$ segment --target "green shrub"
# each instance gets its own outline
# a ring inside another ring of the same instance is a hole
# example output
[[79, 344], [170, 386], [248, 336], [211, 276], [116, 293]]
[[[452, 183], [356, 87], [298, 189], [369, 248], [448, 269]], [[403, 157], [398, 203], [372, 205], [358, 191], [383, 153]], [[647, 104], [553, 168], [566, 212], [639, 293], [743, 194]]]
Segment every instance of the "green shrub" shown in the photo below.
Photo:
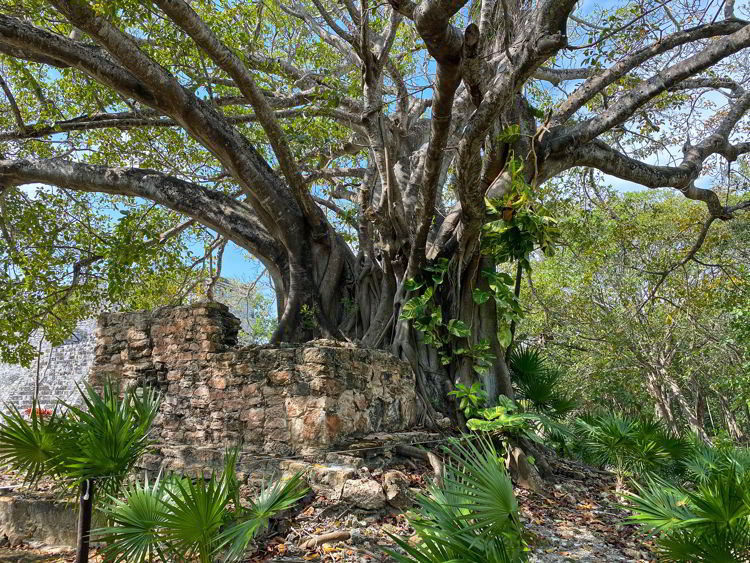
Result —
[[475, 416], [478, 410], [485, 405], [488, 396], [486, 391], [482, 387], [481, 382], [476, 382], [469, 387], [460, 383], [456, 384], [456, 388], [447, 395], [454, 396], [458, 402], [458, 408], [464, 415], [467, 419]]
[[518, 436], [525, 437], [534, 441], [542, 441], [536, 432], [534, 426], [539, 420], [539, 415], [521, 412], [517, 404], [503, 395], [498, 398], [498, 405], [490, 408], [478, 409], [476, 413], [476, 418], [472, 418], [467, 421], [467, 426], [470, 430], [492, 434], [504, 439], [510, 436]]
[[696, 440], [691, 449], [689, 454], [683, 462], [687, 478], [694, 483], [700, 484], [708, 481], [715, 476], [733, 469], [740, 475], [750, 471], [750, 451], [746, 448], [727, 446], [715, 447]]
[[279, 482], [267, 487], [246, 508], [239, 503], [239, 488], [235, 470], [238, 450], [233, 450], [226, 457], [224, 469], [220, 476], [212, 475], [210, 479], [199, 478], [194, 481], [189, 478], [171, 475], [151, 483], [147, 480], [131, 484], [125, 491], [123, 501], [112, 497], [103, 511], [112, 525], [95, 531], [100, 540], [108, 543], [104, 551], [109, 561], [135, 563], [151, 562], [155, 559], [179, 562], [198, 560], [202, 563], [210, 563], [223, 553], [225, 561], [240, 561], [249, 543], [259, 532], [267, 527], [271, 517], [292, 506], [306, 493], [299, 474], [285, 482]]
[[669, 472], [682, 457], [686, 447], [684, 441], [672, 436], [660, 422], [647, 416], [638, 418], [616, 413], [606, 413], [598, 415], [578, 417], [575, 422], [575, 442], [572, 446], [573, 451], [584, 460], [597, 465], [610, 468], [615, 472], [620, 487], [626, 475], [641, 475], [653, 472]]
[[474, 442], [456, 443], [446, 450], [448, 458], [446, 463], [443, 488], [432, 484], [427, 494], [418, 496], [418, 509], [407, 516], [419, 539], [415, 546], [403, 538], [391, 536], [405, 553], [389, 552], [398, 562], [442, 563], [452, 561], [467, 563], [506, 563], [526, 560], [526, 548], [521, 537], [522, 529], [518, 514], [518, 507], [504, 461], [488, 438], [478, 438]]
[[508, 363], [514, 383], [518, 391], [519, 401], [529, 403], [529, 409], [555, 418], [559, 418], [571, 412], [576, 406], [576, 402], [563, 391], [563, 373], [550, 364], [546, 357], [539, 349], [528, 346], [516, 346], [511, 350]]
[[675, 486], [665, 480], [654, 477], [648, 479], [645, 485], [636, 485], [637, 493], [625, 496], [632, 504], [633, 515], [627, 521], [639, 524], [654, 534], [656, 543], [663, 560], [679, 562], [739, 563], [750, 560], [750, 472], [740, 472], [734, 464], [727, 464], [721, 469], [713, 471], [693, 490]]
[[148, 432], [162, 402], [159, 393], [152, 389], [129, 389], [121, 399], [118, 388], [108, 381], [100, 392], [87, 384], [79, 388], [85, 408], [59, 403], [51, 413], [46, 413], [34, 403], [29, 412], [28, 421], [15, 407], [10, 406], [8, 413], [1, 413], [0, 432], [0, 461], [23, 474], [26, 482], [35, 483], [44, 476], [54, 477], [61, 486], [81, 489], [81, 523], [78, 530], [79, 560], [88, 561], [91, 513], [97, 496], [97, 492], [113, 495], [119, 492], [126, 477], [149, 446]]
[[121, 399], [117, 387], [107, 382], [99, 392], [88, 384], [79, 389], [85, 408], [59, 403], [51, 413], [46, 415], [34, 405], [27, 420], [14, 406], [9, 406], [9, 412], [0, 414], [0, 461], [23, 474], [27, 482], [34, 483], [45, 476], [55, 477], [64, 485], [74, 487], [89, 480], [95, 480], [100, 490], [109, 494], [116, 494], [126, 476], [149, 446], [148, 432], [160, 405], [160, 395], [154, 389], [128, 390]]

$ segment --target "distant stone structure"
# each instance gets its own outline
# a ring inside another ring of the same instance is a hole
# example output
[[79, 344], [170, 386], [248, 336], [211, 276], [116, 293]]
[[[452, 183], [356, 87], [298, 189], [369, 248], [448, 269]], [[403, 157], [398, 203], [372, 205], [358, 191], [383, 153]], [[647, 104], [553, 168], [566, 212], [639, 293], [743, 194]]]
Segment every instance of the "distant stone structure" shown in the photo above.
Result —
[[[77, 402], [80, 397], [75, 384], [85, 379], [91, 368], [94, 357], [96, 319], [89, 319], [78, 324], [74, 334], [61, 345], [54, 347], [47, 341], [41, 341], [41, 356], [38, 363], [34, 361], [28, 369], [18, 365], [0, 364], [0, 409], [8, 402], [21, 409], [30, 408], [38, 377], [39, 384], [38, 395], [40, 406], [44, 408], [51, 408], [59, 399], [69, 402]], [[39, 339], [33, 342], [35, 347], [39, 347]]]
[[383, 351], [364, 349], [334, 341], [321, 340], [296, 346], [236, 346], [239, 321], [223, 304], [206, 302], [182, 307], [166, 307], [144, 312], [103, 314], [99, 318], [92, 381], [95, 385], [107, 378], [116, 378], [127, 386], [153, 385], [161, 390], [165, 397], [152, 434], [158, 445], [157, 453], [144, 459], [143, 466], [150, 469], [168, 468], [194, 474], [217, 466], [228, 446], [242, 443], [244, 458], [320, 454], [372, 433], [410, 430], [416, 419], [415, 377], [408, 364]]

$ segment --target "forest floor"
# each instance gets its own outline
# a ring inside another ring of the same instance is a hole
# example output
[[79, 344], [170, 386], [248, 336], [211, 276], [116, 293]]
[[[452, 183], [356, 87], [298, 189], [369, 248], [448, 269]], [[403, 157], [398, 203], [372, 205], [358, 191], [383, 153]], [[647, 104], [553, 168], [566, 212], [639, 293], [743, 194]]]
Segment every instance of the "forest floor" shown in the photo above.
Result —
[[[554, 458], [549, 461], [556, 474], [555, 481], [545, 483], [545, 489], [539, 493], [516, 488], [521, 518], [525, 528], [525, 538], [531, 550], [530, 561], [540, 563], [575, 562], [642, 562], [654, 560], [647, 540], [634, 526], [621, 524], [627, 512], [618, 506], [614, 475], [568, 460]], [[246, 561], [252, 563], [300, 563], [311, 561], [326, 563], [383, 563], [391, 560], [382, 550], [395, 547], [388, 533], [409, 538], [413, 533], [402, 511], [395, 509], [370, 513], [354, 509], [349, 505], [310, 495], [305, 506], [292, 517], [275, 520], [271, 528]], [[46, 548], [32, 543], [14, 548], [0, 547], [0, 562], [18, 563], [74, 561], [75, 552], [71, 550]], [[433, 472], [431, 468], [418, 462], [391, 468], [400, 470], [408, 476], [414, 488], [422, 488]], [[342, 541], [326, 541], [311, 549], [301, 549], [300, 545], [309, 539], [333, 532], [349, 539]], [[101, 560], [95, 556], [92, 561]]]
[[[568, 460], [553, 458], [550, 463], [557, 476], [556, 482], [546, 483], [546, 489], [539, 493], [515, 488], [520, 514], [525, 530], [525, 539], [531, 550], [530, 561], [536, 563], [551, 563], [575, 561], [588, 562], [646, 562], [654, 560], [648, 539], [634, 526], [621, 524], [628, 512], [618, 506], [614, 475]], [[253, 563], [301, 563], [305, 561], [363, 563], [392, 561], [382, 550], [396, 547], [388, 533], [409, 538], [413, 533], [402, 511], [394, 510], [388, 513], [370, 514], [347, 510], [348, 506], [318, 498], [290, 522], [267, 540], [249, 560]], [[350, 540], [324, 543], [314, 549], [302, 550], [298, 546], [311, 538], [334, 532], [347, 532], [351, 535]], [[415, 485], [422, 486], [432, 474], [431, 468], [425, 466], [395, 467], [408, 475]]]

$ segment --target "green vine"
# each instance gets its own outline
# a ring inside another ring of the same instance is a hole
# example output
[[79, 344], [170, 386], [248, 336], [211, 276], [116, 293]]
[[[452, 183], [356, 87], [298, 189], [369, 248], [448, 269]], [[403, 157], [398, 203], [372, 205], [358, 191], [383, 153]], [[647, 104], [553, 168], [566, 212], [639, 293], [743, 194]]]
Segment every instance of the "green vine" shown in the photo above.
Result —
[[530, 255], [537, 247], [547, 256], [554, 255], [554, 245], [559, 241], [559, 230], [555, 220], [542, 205], [534, 201], [532, 187], [525, 181], [523, 173], [524, 167], [522, 161], [511, 154], [507, 166], [511, 176], [511, 188], [502, 198], [485, 199], [487, 214], [494, 219], [486, 223], [483, 227], [481, 243], [481, 250], [483, 254], [492, 256], [496, 263], [503, 263], [520, 261], [523, 268], [527, 271], [531, 270]]
[[[471, 358], [473, 371], [483, 375], [488, 372], [495, 358], [488, 339], [484, 338], [473, 344], [460, 344], [461, 339], [468, 339], [471, 334], [470, 327], [461, 319], [451, 319], [444, 322], [441, 305], [435, 299], [439, 287], [445, 282], [445, 274], [449, 271], [450, 263], [446, 258], [441, 258], [425, 268], [425, 272], [420, 278], [405, 280], [405, 290], [419, 293], [405, 302], [399, 318], [411, 321], [415, 329], [422, 332], [425, 342], [437, 348], [442, 365], [448, 365], [458, 357]], [[481, 273], [489, 280], [489, 291], [475, 290], [472, 296], [476, 304], [485, 303], [490, 298], [494, 298], [505, 316], [521, 315], [520, 306], [511, 289], [505, 282], [512, 283], [512, 279], [506, 274], [497, 274], [488, 270]]]
[[[531, 186], [524, 179], [522, 162], [511, 154], [507, 166], [511, 176], [511, 188], [503, 197], [486, 200], [487, 213], [492, 219], [483, 226], [480, 248], [483, 254], [492, 256], [495, 263], [519, 262], [526, 271], [531, 270], [530, 255], [537, 248], [550, 257], [559, 234], [555, 219], [539, 204], [534, 203]], [[405, 281], [405, 290], [417, 294], [405, 302], [399, 318], [411, 321], [414, 327], [422, 333], [426, 344], [436, 347], [443, 365], [448, 365], [458, 357], [471, 358], [473, 370], [479, 374], [487, 374], [495, 358], [488, 339], [482, 339], [473, 344], [459, 342], [472, 334], [469, 326], [458, 318], [444, 321], [442, 308], [435, 298], [450, 267], [449, 259], [439, 258], [425, 268], [421, 276]], [[521, 320], [523, 311], [513, 289], [515, 281], [509, 274], [484, 268], [479, 274], [486, 280], [486, 288], [476, 287], [471, 294], [475, 304], [481, 305], [494, 298], [498, 317], [498, 338], [501, 345], [507, 348], [512, 340], [511, 323]], [[520, 130], [517, 126], [509, 126], [503, 133], [503, 140], [508, 142], [518, 137]]]

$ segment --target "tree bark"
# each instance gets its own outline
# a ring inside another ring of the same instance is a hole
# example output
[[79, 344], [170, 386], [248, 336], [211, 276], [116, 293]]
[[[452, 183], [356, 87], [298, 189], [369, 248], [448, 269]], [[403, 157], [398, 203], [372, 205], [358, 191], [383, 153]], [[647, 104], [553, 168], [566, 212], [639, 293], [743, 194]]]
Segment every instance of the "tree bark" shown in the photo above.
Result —
[[[61, 159], [0, 161], [0, 189], [37, 182], [66, 189], [143, 198], [188, 216], [257, 256], [268, 270], [276, 291], [279, 322], [272, 341], [302, 341], [322, 336], [360, 340], [363, 346], [389, 349], [412, 365], [427, 420], [449, 410], [447, 394], [457, 382], [482, 381], [492, 402], [501, 394], [514, 396], [505, 352], [497, 337], [498, 321], [495, 300], [476, 305], [471, 291], [488, 286], [480, 271], [497, 267], [490, 257], [482, 254], [482, 229], [487, 220], [484, 199], [504, 196], [514, 187], [507, 165], [511, 156], [524, 162], [524, 176], [532, 191], [545, 181], [579, 165], [590, 166], [651, 188], [670, 187], [707, 204], [711, 218], [728, 219], [750, 201], [726, 207], [713, 190], [694, 186], [706, 160], [717, 153], [731, 161], [750, 151], [750, 142], [729, 142], [737, 125], [750, 109], [750, 94], [737, 84], [727, 108], [711, 123], [705, 140], [686, 146], [680, 166], [658, 166], [635, 159], [608, 146], [600, 137], [623, 125], [660, 96], [750, 45], [750, 24], [734, 19], [681, 29], [635, 51], [607, 69], [546, 69], [542, 66], [568, 45], [567, 22], [576, 0], [545, 0], [511, 3], [506, 12], [483, 3], [479, 20], [461, 31], [450, 22], [467, 0], [389, 0], [385, 30], [372, 26], [368, 2], [344, 2], [345, 9], [333, 15], [315, 0], [320, 17], [299, 6], [282, 8], [338, 53], [346, 65], [361, 66], [363, 82], [360, 101], [330, 75], [256, 53], [236, 53], [222, 32], [200, 17], [198, 4], [177, 0], [155, 0], [160, 16], [185, 34], [186, 48], [207, 59], [215, 71], [213, 78], [187, 86], [181, 69], [171, 70], [151, 56], [140, 40], [85, 0], [48, 0], [63, 23], [79, 31], [69, 38], [52, 31], [47, 17], [37, 24], [0, 13], [0, 52], [17, 59], [75, 71], [124, 100], [130, 109], [34, 126], [18, 122], [18, 132], [0, 132], [1, 140], [20, 143], [25, 139], [94, 130], [101, 127], [178, 127], [215, 158], [211, 165], [236, 184], [242, 200], [196, 182], [150, 170], [109, 168]], [[464, 343], [470, 348], [486, 338], [494, 358], [487, 373], [475, 374], [475, 363], [467, 354], [443, 365], [437, 348], [399, 315], [409, 296], [403, 285], [438, 257], [450, 260], [451, 268], [438, 294], [443, 320], [462, 320], [471, 331]], [[313, 107], [310, 115], [327, 116], [352, 132], [346, 147], [321, 154], [319, 169], [306, 170], [305, 152], [287, 138], [279, 107], [301, 116], [299, 105], [322, 101], [320, 92], [336, 95], [337, 107]], [[408, 91], [395, 58], [389, 58], [400, 27], [410, 21], [436, 66], [431, 98], [419, 99]], [[309, 189], [312, 181], [350, 176], [362, 181], [357, 188], [341, 188], [358, 208], [356, 257]], [[578, 110], [627, 74], [664, 53], [708, 39], [704, 48], [679, 55], [660, 73], [637, 76], [637, 86], [623, 90], [616, 104], [576, 117]], [[538, 126], [524, 87], [534, 75], [554, 81], [585, 79], [573, 94], [546, 113], [544, 125]], [[678, 386], [656, 372], [648, 383], [662, 419], [674, 432], [678, 427], [670, 405], [673, 397], [695, 430], [705, 436], [699, 414], [689, 406]], [[273, 154], [267, 159], [238, 125], [252, 121], [260, 126]], [[237, 89], [240, 95], [204, 99], [197, 95], [215, 83]], [[283, 76], [292, 93], [277, 97], [258, 86]], [[357, 156], [358, 162], [343, 171], [321, 163], [334, 161], [337, 155]], [[509, 125], [519, 125], [520, 141], [501, 140]], [[440, 203], [451, 189], [459, 202], [448, 211]], [[222, 113], [230, 106], [252, 107], [253, 115]], [[388, 99], [394, 89], [399, 99]]]
[[671, 407], [671, 400], [669, 396], [665, 391], [657, 374], [649, 373], [647, 376], [647, 388], [655, 403], [658, 417], [674, 435], [679, 435], [679, 427]]

